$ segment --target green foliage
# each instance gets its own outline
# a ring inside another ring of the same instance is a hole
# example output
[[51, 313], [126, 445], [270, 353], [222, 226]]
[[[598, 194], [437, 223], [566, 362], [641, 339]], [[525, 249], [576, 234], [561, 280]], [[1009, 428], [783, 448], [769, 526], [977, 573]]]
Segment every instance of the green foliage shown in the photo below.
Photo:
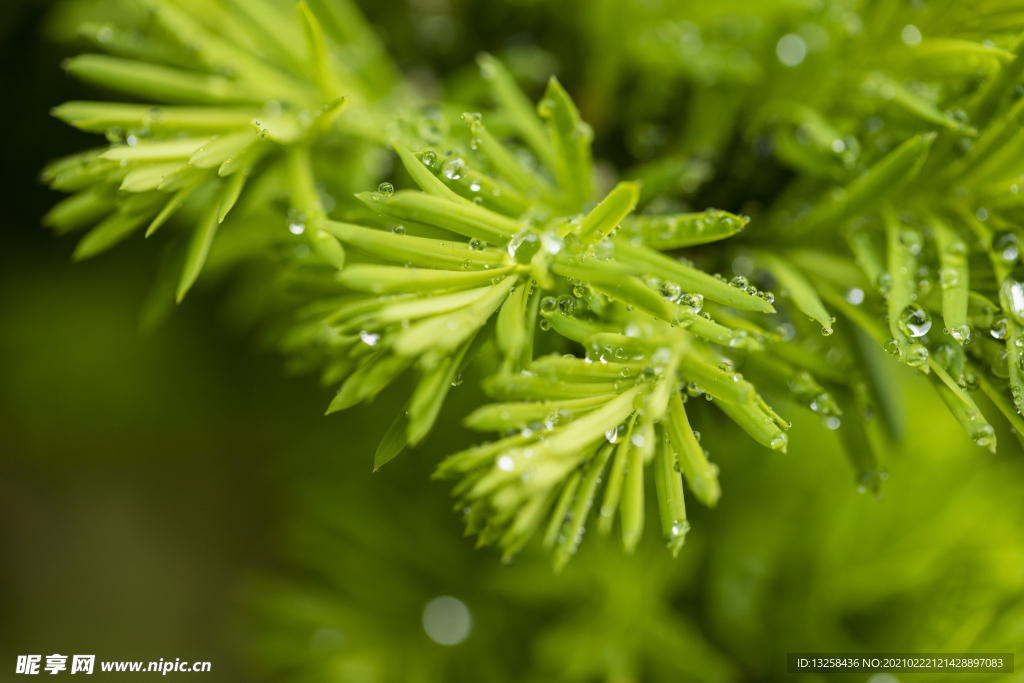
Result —
[[[347, 0], [215, 2], [192, 0], [107, 0], [108, 8], [124, 7], [124, 25], [81, 28], [111, 55], [82, 55], [65, 64], [72, 75], [150, 104], [67, 103], [53, 114], [85, 131], [106, 133], [111, 146], [55, 162], [42, 173], [52, 187], [74, 193], [45, 218], [58, 233], [87, 230], [74, 256], [91, 258], [138, 232], [174, 232], [171, 277], [179, 303], [202, 275], [235, 270], [250, 289], [251, 308], [282, 322], [269, 326], [296, 369], [319, 370], [326, 384], [341, 385], [328, 413], [367, 401], [411, 373], [417, 385], [374, 458], [378, 469], [428, 436], [450, 388], [472, 369], [495, 404], [472, 412], [465, 425], [500, 437], [448, 457], [436, 474], [452, 480], [470, 532], [511, 558], [538, 535], [560, 569], [576, 553], [595, 504], [598, 531], [610, 534], [617, 511], [624, 549], [636, 548], [644, 525], [645, 495], [655, 496], [665, 545], [678, 554], [689, 529], [685, 497], [712, 508], [721, 496], [718, 471], [690, 424], [700, 396], [766, 449], [786, 451], [790, 425], [769, 402], [807, 408], [837, 430], [861, 487], [877, 491], [882, 476], [876, 452], [903, 432], [885, 352], [928, 376], [953, 415], [980, 447], [996, 449], [996, 418], [1017, 426], [1024, 389], [1024, 273], [1019, 250], [1020, 115], [1018, 39], [1024, 15], [1014, 2], [938, 3], [924, 10], [891, 0], [862, 3], [673, 3], [605, 2], [586, 16], [594, 68], [579, 100], [598, 120], [660, 115], [672, 85], [688, 92], [689, 118], [674, 149], [652, 151], [639, 133], [632, 142], [641, 163], [616, 184], [594, 163], [594, 134], [568, 90], [552, 75], [535, 108], [508, 66], [491, 54], [478, 56], [479, 76], [449, 101], [431, 102], [407, 85]], [[717, 168], [723, 185], [746, 164], [728, 211], [684, 205]], [[748, 169], [770, 159], [789, 170], [765, 199]], [[613, 95], [634, 71], [640, 95], [620, 104]], [[146, 37], [144, 49], [123, 37], [134, 30]], [[732, 138], [744, 152], [727, 157]]]

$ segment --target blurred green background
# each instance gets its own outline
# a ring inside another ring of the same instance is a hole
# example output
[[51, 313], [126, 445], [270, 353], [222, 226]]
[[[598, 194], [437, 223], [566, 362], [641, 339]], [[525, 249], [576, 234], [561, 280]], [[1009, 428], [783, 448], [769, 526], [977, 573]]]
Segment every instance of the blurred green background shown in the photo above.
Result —
[[[628, 680], [627, 671], [651, 680], [781, 680], [787, 651], [1014, 651], [1024, 653], [1024, 457], [1014, 437], [1002, 433], [997, 456], [974, 446], [922, 380], [901, 367], [911, 437], [889, 456], [882, 498], [860, 495], [828, 429], [796, 410], [788, 455], [764, 450], [712, 411], [695, 411], [695, 428], [713, 436], [725, 494], [716, 511], [693, 506], [693, 533], [679, 559], [672, 561], [650, 528], [638, 556], [627, 558], [613, 545], [590, 538], [563, 575], [553, 577], [547, 557], [532, 551], [507, 568], [491, 550], [475, 551], [451, 508], [446, 484], [428, 480], [434, 463], [470, 440], [455, 420], [481, 398], [471, 379], [455, 390], [431, 442], [374, 475], [371, 455], [405, 395], [401, 386], [341, 416], [321, 417], [330, 395], [311, 378], [286, 376], [277, 357], [259, 350], [251, 331], [237, 326], [216, 289], [198, 292], [157, 332], [140, 333], [139, 312], [152, 281], [155, 247], [138, 239], [94, 261], [71, 266], [72, 241], [55, 239], [39, 227], [39, 218], [57, 198], [35, 181], [45, 161], [95, 143], [46, 116], [51, 105], [94, 95], [59, 71], [60, 59], [75, 51], [46, 39], [47, 1], [7, 0], [0, 5], [0, 77], [4, 80], [0, 289], [0, 680], [12, 680], [17, 654], [92, 653], [105, 660], [176, 658], [213, 661], [207, 680], [240, 681], [295, 677], [305, 680]], [[411, 78], [429, 89], [471, 62], [476, 50], [539, 43], [571, 91], [587, 88], [573, 53], [535, 5], [460, 3], [444, 44], [417, 37], [416, 26], [436, 13], [435, 2], [363, 3]], [[473, 613], [474, 630], [465, 643], [448, 649], [429, 640], [421, 627], [422, 608], [438, 594], [459, 597]], [[598, 131], [601, 156], [617, 160], [629, 146], [629, 134]], [[867, 674], [845, 674], [835, 679], [867, 681]]]

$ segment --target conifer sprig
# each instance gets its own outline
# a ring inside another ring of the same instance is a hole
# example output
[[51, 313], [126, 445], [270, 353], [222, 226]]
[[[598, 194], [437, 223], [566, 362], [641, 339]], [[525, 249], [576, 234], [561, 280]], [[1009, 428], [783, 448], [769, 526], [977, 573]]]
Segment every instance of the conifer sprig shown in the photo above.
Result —
[[[778, 157], [801, 173], [785, 195], [754, 221], [721, 210], [657, 214], [648, 193], [670, 187], [698, 161], [690, 154], [644, 167], [600, 196], [595, 188], [591, 128], [554, 76], [535, 108], [501, 60], [482, 54], [477, 65], [496, 107], [467, 113], [455, 104], [424, 105], [404, 87], [371, 33], [344, 0], [297, 3], [294, 15], [272, 0], [213, 3], [198, 10], [190, 0], [141, 0], [151, 47], [140, 53], [112, 26], [82, 28], [112, 55], [86, 55], [67, 62], [69, 73], [154, 104], [67, 103], [53, 114], [83, 130], [106, 133], [112, 145], [56, 162], [43, 172], [47, 183], [74, 193], [45, 219], [60, 233], [89, 228], [74, 256], [93, 257], [144, 228], [148, 237], [166, 225], [183, 233], [173, 288], [179, 303], [220, 248], [220, 265], [259, 263], [270, 287], [288, 282], [294, 298], [279, 303], [298, 317], [279, 338], [281, 348], [340, 388], [328, 413], [369, 400], [410, 371], [417, 385], [376, 452], [375, 468], [427, 437], [451, 388], [475, 357], [496, 358], [483, 389], [499, 403], [474, 410], [465, 424], [501, 437], [449, 457], [436, 475], [452, 479], [470, 531], [511, 557], [538, 534], [561, 566], [576, 552], [592, 512], [602, 533], [610, 533], [617, 512], [625, 550], [633, 550], [644, 527], [645, 467], [652, 472], [664, 540], [677, 553], [687, 533], [686, 496], [713, 507], [721, 494], [717, 471], [689, 420], [687, 399], [702, 397], [769, 450], [786, 450], [789, 426], [760, 393], [813, 410], [838, 432], [864, 488], [877, 488], [880, 478], [869, 418], [879, 413], [890, 436], [901, 432], [888, 372], [874, 355], [878, 346], [924, 374], [977, 444], [995, 450], [995, 431], [975, 402], [978, 387], [1016, 428], [1024, 389], [1024, 285], [1016, 228], [1021, 110], [1011, 93], [1019, 77], [1019, 41], [1008, 50], [962, 38], [953, 24], [893, 33], [905, 11], [892, 2], [877, 3], [871, 32], [845, 28], [827, 58], [853, 92], [808, 93], [790, 83], [752, 85], [748, 131], [771, 135]], [[411, 183], [405, 190], [385, 181], [368, 193], [366, 167], [389, 148]], [[806, 58], [807, 40], [790, 33], [773, 47], [783, 69]], [[709, 274], [675, 251], [699, 245], [704, 263], [732, 263], [734, 278]], [[734, 54], [722, 76], [759, 82], [759, 68], [744, 70]], [[931, 70], [943, 88], [931, 91], [914, 79]], [[336, 200], [328, 187], [357, 191], [353, 201]], [[941, 337], [931, 323], [940, 314], [947, 328]]]

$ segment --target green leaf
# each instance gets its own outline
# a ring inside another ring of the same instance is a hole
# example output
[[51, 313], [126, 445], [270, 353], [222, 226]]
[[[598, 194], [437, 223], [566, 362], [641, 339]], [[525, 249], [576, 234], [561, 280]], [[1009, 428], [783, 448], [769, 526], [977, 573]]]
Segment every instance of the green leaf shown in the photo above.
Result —
[[166, 177], [182, 168], [184, 164], [177, 162], [161, 163], [148, 164], [134, 169], [127, 174], [120, 185], [120, 191], [138, 193], [151, 191], [157, 189], [163, 184]]
[[826, 232], [839, 226], [852, 216], [867, 210], [893, 195], [915, 178], [922, 167], [936, 137], [936, 133], [927, 133], [910, 138], [875, 164], [861, 177], [837, 193], [830, 199], [818, 205], [804, 218], [798, 220], [788, 228], [787, 239], [795, 240], [815, 232]]
[[209, 140], [204, 138], [185, 138], [159, 142], [153, 142], [116, 146], [103, 153], [99, 158], [115, 161], [160, 161], [179, 160], [185, 162]]
[[122, 209], [112, 214], [87, 233], [77, 245], [72, 257], [73, 261], [79, 261], [94, 257], [108, 250], [128, 237], [151, 219], [158, 209], [154, 207], [149, 210], [141, 210], [135, 211]]
[[327, 101], [333, 101], [343, 94], [343, 87], [338, 79], [329, 57], [322, 29], [318, 21], [304, 0], [299, 1], [296, 6], [307, 50], [309, 67], [313, 80]]
[[985, 128], [992, 120], [1009, 91], [1019, 82], [1024, 70], [1024, 37], [1019, 35], [1012, 51], [1014, 59], [1000, 69], [993, 77], [988, 79], [979, 90], [975, 100], [972, 104], [972, 118], [976, 126], [980, 129]]
[[564, 525], [565, 518], [582, 478], [582, 472], [578, 470], [572, 474], [564, 486], [552, 513], [549, 524], [543, 538], [543, 546], [549, 549], [554, 547], [559, 533]]
[[355, 195], [374, 211], [402, 220], [413, 221], [446, 229], [461, 235], [495, 244], [505, 245], [518, 232], [524, 227], [516, 221], [481, 207], [458, 203], [415, 191], [399, 191], [390, 196], [365, 192]]
[[89, 227], [95, 224], [110, 213], [115, 207], [113, 196], [107, 188], [99, 187], [85, 190], [63, 200], [56, 205], [46, 214], [42, 220], [43, 225], [52, 229], [58, 234], [62, 235]]
[[492, 287], [477, 301], [465, 308], [419, 322], [397, 333], [390, 343], [395, 352], [404, 356], [418, 356], [430, 350], [442, 354], [451, 352], [485, 324], [489, 318], [506, 298], [517, 281], [516, 276], [508, 276], [500, 283]]
[[973, 77], [980, 71], [987, 71], [1006, 67], [1015, 60], [1014, 54], [994, 45], [956, 38], [945, 38], [931, 37], [925, 39], [912, 50], [907, 61], [910, 69], [921, 77], [928, 78]]
[[910, 90], [889, 76], [880, 72], [873, 72], [864, 82], [863, 87], [874, 92], [884, 92], [894, 104], [898, 105], [906, 111], [928, 123], [956, 131], [960, 134], [973, 137], [977, 135], [977, 130], [963, 123], [952, 116], [946, 116], [931, 102]]
[[547, 121], [549, 133], [555, 152], [555, 174], [560, 187], [567, 197], [568, 206], [578, 209], [591, 199], [592, 191], [591, 176], [593, 169], [590, 147], [594, 132], [581, 118], [575, 103], [553, 75], [548, 84], [546, 92], [537, 109], [541, 117]]
[[[278, 52], [293, 65], [305, 65], [307, 55], [301, 49], [304, 37], [302, 31], [280, 5], [264, 0], [226, 0], [232, 11], [243, 16], [259, 31], [258, 35], [262, 50]], [[302, 11], [299, 9], [299, 18], [302, 22]]]
[[188, 162], [191, 166], [202, 169], [220, 167], [228, 160], [242, 153], [251, 145], [257, 142], [258, 138], [255, 132], [249, 126], [241, 131], [214, 138], [204, 144], [193, 153]]
[[251, 174], [253, 168], [260, 159], [268, 152], [270, 145], [258, 142], [247, 147], [242, 151], [232, 156], [223, 162], [218, 170], [218, 175], [222, 177], [227, 177], [239, 173]]
[[590, 213], [585, 216], [580, 224], [578, 235], [583, 244], [593, 244], [599, 242], [611, 233], [636, 207], [639, 197], [639, 184], [627, 181], [618, 184]]
[[720, 365], [696, 349], [691, 349], [684, 355], [680, 370], [681, 375], [689, 382], [695, 383], [701, 390], [715, 398], [737, 403], [753, 403], [757, 394], [754, 386], [735, 372], [729, 364]]
[[1007, 322], [1007, 333], [1005, 343], [1007, 354], [1007, 364], [1009, 372], [1010, 388], [1014, 404], [1018, 409], [1024, 406], [1024, 329], [1016, 319], [1010, 318]]
[[606, 394], [587, 398], [519, 403], [503, 403], [487, 405], [477, 409], [464, 418], [463, 423], [468, 428], [480, 431], [503, 431], [507, 429], [524, 426], [530, 422], [555, 419], [564, 420], [560, 415], [564, 410], [573, 417], [584, 414], [608, 402], [615, 394]]
[[592, 507], [595, 494], [610, 455], [614, 449], [613, 444], [606, 444], [600, 448], [587, 466], [578, 488], [576, 497], [569, 511], [568, 527], [563, 536], [555, 555], [554, 566], [556, 573], [560, 572], [576, 552], [583, 537], [586, 521]]
[[71, 101], [53, 108], [51, 114], [66, 123], [86, 132], [103, 133], [113, 128], [124, 130], [146, 128], [156, 133], [173, 132], [182, 132], [194, 134], [212, 133], [245, 127], [261, 113], [257, 108], [230, 108], [163, 106], [155, 107], [150, 105], [95, 102]]
[[668, 439], [662, 439], [660, 448], [656, 448], [655, 465], [655, 480], [663, 537], [674, 558], [684, 544], [686, 535], [690, 528], [686, 513], [682, 481], [676, 456], [672, 446]]
[[505, 266], [508, 259], [507, 253], [494, 250], [473, 250], [467, 243], [451, 242], [392, 233], [335, 221], [325, 221], [322, 228], [342, 241], [367, 254], [389, 261], [427, 268], [467, 269], [474, 270]]
[[661, 215], [639, 215], [627, 219], [623, 226], [624, 235], [638, 236], [647, 246], [661, 251], [665, 251], [714, 242], [736, 235], [749, 223], [749, 218], [737, 216], [724, 211], [710, 210], [697, 213]]
[[354, 406], [360, 402], [371, 398], [381, 391], [411, 364], [411, 359], [384, 352], [380, 352], [372, 356], [366, 361], [346, 380], [328, 408], [326, 414], [330, 414]]
[[1006, 393], [995, 386], [990, 378], [984, 371], [974, 373], [978, 376], [980, 388], [1004, 416], [1016, 431], [1019, 439], [1024, 433], [1024, 419], [1015, 403]]
[[64, 61], [64, 68], [71, 74], [89, 83], [119, 91], [135, 97], [162, 103], [168, 102], [222, 104], [248, 102], [262, 102], [265, 96], [251, 90], [238, 82], [220, 76], [203, 74], [102, 55], [81, 55]]
[[[283, 100], [312, 108], [320, 103], [316, 91], [267, 63], [251, 52], [235, 45], [205, 29], [185, 12], [167, 0], [146, 0], [156, 21], [185, 48], [191, 51], [213, 72], [237, 74], [240, 81], [258, 85], [261, 96], [257, 101]], [[219, 12], [220, 21], [235, 23], [230, 13]]]
[[967, 259], [968, 247], [965, 241], [942, 219], [932, 214], [928, 221], [936, 240], [941, 266], [939, 277], [942, 294], [942, 305], [944, 324], [954, 339], [962, 345], [970, 340], [970, 329], [967, 323], [967, 315], [969, 299], [970, 273]]
[[868, 421], [862, 417], [866, 412], [866, 406], [854, 396], [852, 391], [836, 391], [837, 402], [842, 408], [845, 415], [838, 428], [837, 432], [847, 458], [851, 463], [857, 473], [857, 484], [875, 493], [879, 491], [881, 480], [875, 449], [867, 432]]
[[248, 173], [242, 172], [231, 175], [227, 182], [218, 214], [218, 223], [223, 223], [227, 215], [235, 205], [248, 179]]
[[354, 290], [379, 294], [414, 293], [447, 290], [476, 288], [490, 285], [495, 279], [511, 274], [513, 267], [508, 267], [487, 271], [473, 271], [469, 272], [408, 268], [398, 266], [352, 265], [339, 274], [338, 280]]
[[723, 400], [715, 403], [732, 420], [760, 444], [773, 450], [786, 451], [788, 444], [788, 437], [771, 418], [773, 417], [763, 410], [761, 406], [755, 403], [734, 403]]
[[756, 256], [757, 262], [769, 272], [796, 307], [822, 325], [822, 332], [827, 335], [832, 333], [832, 325], [833, 319], [827, 310], [813, 287], [799, 270], [788, 263], [785, 259], [777, 257], [765, 251], [757, 251]]
[[[632, 554], [639, 542], [643, 532], [644, 524], [645, 508], [644, 493], [644, 459], [642, 451], [638, 448], [632, 448], [628, 450], [624, 476], [623, 489], [620, 504], [621, 536], [624, 549], [627, 554]], [[651, 429], [649, 436], [649, 442], [653, 447], [655, 440], [654, 433]]]
[[[344, 329], [351, 332], [367, 329], [372, 329], [399, 322], [416, 320], [461, 310], [479, 301], [489, 293], [492, 288], [485, 287], [466, 291], [423, 298], [396, 300], [392, 297], [373, 302], [380, 305], [371, 306], [364, 314], [351, 317], [345, 325]], [[336, 317], [335, 322], [341, 322]]]
[[497, 317], [495, 333], [498, 345], [506, 357], [509, 369], [519, 371], [526, 334], [525, 318], [531, 287], [525, 283], [515, 289], [503, 305]]
[[409, 406], [409, 423], [407, 431], [409, 443], [414, 446], [424, 439], [436, 421], [444, 401], [454, 382], [473, 340], [471, 337], [457, 352], [424, 374], [412, 396]]
[[145, 234], [147, 238], [155, 232], [180, 208], [195, 189], [197, 185], [190, 185], [176, 192], [160, 211], [150, 224]]
[[392, 140], [391, 144], [401, 160], [403, 165], [414, 181], [424, 192], [449, 201], [462, 204], [473, 204], [455, 193], [432, 173], [428, 167], [410, 151], [407, 147], [397, 140]]
[[605, 397], [609, 394], [613, 394], [623, 387], [617, 382], [572, 382], [560, 380], [553, 381], [548, 378], [541, 378], [534, 375], [503, 373], [488, 377], [483, 384], [485, 392], [491, 397], [502, 400], [529, 399], [538, 399], [546, 401], [562, 401], [600, 397]]
[[[609, 472], [602, 503], [600, 508], [597, 527], [602, 536], [606, 536], [611, 532], [614, 516], [619, 507], [621, 498], [625, 473], [630, 451], [633, 446], [632, 441], [634, 429], [636, 422], [636, 414], [630, 418], [624, 437], [616, 446], [611, 468]], [[639, 441], [643, 445], [643, 437], [638, 434]]]
[[180, 278], [176, 294], [177, 303], [181, 302], [198, 277], [204, 266], [218, 228], [221, 202], [216, 200], [194, 230], [186, 254], [185, 262]]
[[626, 239], [616, 238], [614, 241], [616, 258], [619, 262], [643, 268], [647, 274], [656, 276], [665, 281], [677, 283], [684, 292], [700, 294], [706, 299], [741, 309], [766, 313], [772, 313], [776, 310], [765, 300], [749, 294], [741, 288], [731, 286], [724, 280], [717, 279], [697, 269], [684, 265], [676, 260], [651, 250], [632, 246]]
[[507, 112], [522, 138], [533, 150], [542, 164], [554, 173], [556, 168], [555, 149], [542, 121], [538, 116], [531, 102], [519, 88], [511, 74], [501, 62], [487, 53], [481, 53], [476, 57], [483, 79], [488, 83], [495, 98]]
[[917, 254], [923, 239], [916, 230], [904, 224], [889, 210], [884, 213], [884, 217], [888, 249], [888, 271], [891, 281], [887, 297], [887, 308], [890, 329], [894, 338], [899, 341], [900, 359], [911, 364], [915, 359], [908, 353], [911, 343], [910, 338], [901, 327], [901, 322], [916, 297], [916, 288]]
[[374, 461], [374, 473], [393, 459], [404, 449], [407, 443], [408, 410], [406, 406], [395, 418], [376, 450]]
[[[469, 124], [472, 136], [480, 150], [487, 158], [497, 172], [524, 193], [540, 195], [547, 203], [558, 204], [558, 198], [554, 196], [550, 185], [539, 175], [524, 168], [515, 158], [512, 152], [488, 131], [478, 114], [465, 113], [462, 118]], [[541, 125], [539, 119], [536, 124]]]
[[991, 452], [996, 452], [996, 439], [994, 430], [985, 418], [971, 397], [959, 387], [955, 381], [933, 359], [931, 366], [930, 380], [942, 399], [956, 419], [972, 438], [976, 445], [986, 448]]
[[715, 507], [721, 495], [721, 490], [718, 480], [718, 468], [707, 460], [703, 450], [695, 436], [686, 414], [678, 387], [674, 387], [670, 402], [668, 418], [663, 424], [678, 455], [679, 464], [692, 492], [701, 502], [710, 507]]

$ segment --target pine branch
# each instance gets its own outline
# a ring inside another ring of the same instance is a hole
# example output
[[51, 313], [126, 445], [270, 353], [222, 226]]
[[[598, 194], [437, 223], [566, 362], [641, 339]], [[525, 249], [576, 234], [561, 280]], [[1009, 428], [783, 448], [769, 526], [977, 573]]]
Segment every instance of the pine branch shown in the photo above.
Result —
[[[74, 257], [92, 258], [138, 232], [178, 231], [187, 242], [175, 290], [179, 303], [205, 271], [259, 263], [271, 304], [298, 317], [278, 339], [295, 367], [316, 368], [339, 389], [328, 413], [369, 400], [410, 371], [419, 375], [415, 389], [375, 455], [378, 468], [427, 437], [453, 384], [473, 358], [493, 351], [499, 358], [483, 389], [497, 402], [466, 417], [469, 428], [498, 432], [500, 439], [455, 454], [439, 465], [436, 476], [452, 478], [470, 530], [509, 558], [539, 534], [561, 568], [576, 551], [596, 500], [602, 533], [610, 533], [617, 509], [625, 550], [633, 550], [643, 527], [644, 467], [652, 467], [664, 541], [677, 554], [688, 531], [685, 495], [713, 508], [721, 494], [717, 470], [690, 424], [688, 399], [702, 396], [766, 449], [786, 450], [789, 426], [760, 392], [809, 409], [838, 431], [863, 487], [876, 490], [881, 479], [867, 415], [880, 411], [891, 436], [901, 431], [890, 398], [891, 368], [879, 366], [869, 342], [924, 374], [977, 445], [996, 450], [995, 430], [973, 398], [979, 385], [1010, 423], [1019, 425], [1024, 377], [1024, 282], [1017, 229], [1021, 104], [1013, 101], [1020, 42], [1004, 51], [1000, 24], [979, 5], [961, 18], [978, 27], [969, 40], [950, 13], [919, 29], [896, 2], [878, 3], [865, 31], [835, 28], [826, 49], [795, 33], [784, 35], [757, 61], [724, 38], [695, 49], [690, 29], [640, 30], [625, 37], [640, 68], [665, 59], [664, 42], [676, 43], [684, 56], [670, 66], [705, 84], [711, 75], [746, 91], [736, 109], [747, 132], [770, 140], [776, 156], [798, 173], [788, 190], [754, 220], [722, 211], [651, 213], [675, 183], [707, 178], [696, 154], [671, 155], [635, 170], [601, 197], [595, 190], [591, 130], [567, 90], [553, 76], [535, 108], [502, 61], [485, 54], [477, 61], [496, 108], [467, 112], [450, 102], [427, 108], [390, 76], [397, 71], [344, 0], [299, 3], [295, 15], [269, 0], [229, 3], [190, 13], [186, 1], [145, 0], [153, 50], [133, 52], [114, 30], [82, 28], [113, 54], [80, 56], [65, 64], [71, 74], [153, 105], [71, 102], [53, 114], [84, 131], [105, 133], [112, 145], [57, 161], [44, 170], [43, 180], [72, 194], [44, 219], [60, 234], [87, 229]], [[337, 191], [366, 190], [366, 171], [385, 147], [393, 151], [414, 187], [396, 190], [390, 181], [339, 202]], [[719, 124], [693, 124], [687, 150], [720, 148]], [[698, 245], [703, 263], [732, 263], [734, 278], [706, 272], [674, 251]], [[804, 59], [826, 68], [814, 93], [792, 79]], [[569, 353], [537, 356], [537, 341]], [[940, 336], [932, 321], [941, 314], [947, 327]], [[781, 70], [778, 80], [762, 79], [764, 69]]]

